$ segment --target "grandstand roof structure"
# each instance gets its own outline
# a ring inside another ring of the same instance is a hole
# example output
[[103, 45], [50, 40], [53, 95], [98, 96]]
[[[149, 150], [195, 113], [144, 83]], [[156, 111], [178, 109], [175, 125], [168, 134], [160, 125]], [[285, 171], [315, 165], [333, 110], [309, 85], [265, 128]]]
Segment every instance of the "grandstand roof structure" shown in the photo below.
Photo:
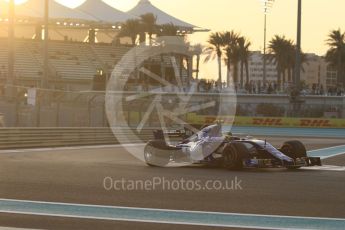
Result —
[[[157, 17], [157, 25], [169, 24], [173, 24], [183, 30], [190, 32], [199, 31], [209, 31], [181, 20], [168, 14], [156, 7], [148, 0], [140, 0], [135, 7], [127, 12], [123, 12], [114, 8], [101, 0], [87, 0], [79, 6], [73, 9], [65, 6], [53, 0], [49, 0], [49, 18], [53, 21], [57, 21], [64, 22], [69, 21], [76, 22], [88, 22], [93, 25], [97, 24], [101, 25], [110, 24], [117, 25], [129, 19], [134, 19], [139, 17], [144, 14], [151, 13]], [[44, 8], [45, 0], [28, 0], [28, 1], [15, 7], [16, 18], [23, 20], [29, 19], [30, 23], [35, 23], [44, 19]], [[4, 19], [8, 18], [9, 4], [7, 1], [0, 1], [0, 18]]]
[[157, 18], [157, 24], [161, 25], [166, 24], [173, 24], [176, 26], [180, 27], [181, 29], [192, 30], [206, 31], [206, 30], [191, 24], [183, 21], [168, 14], [154, 6], [149, 0], [140, 0], [138, 4], [132, 9], [128, 11], [127, 12], [127, 13], [135, 16], [139, 16], [145, 14], [150, 13], [154, 14]]
[[133, 16], [116, 9], [103, 2], [102, 0], [87, 0], [81, 5], [74, 9], [87, 14], [91, 16], [97, 20], [98, 21], [112, 23], [120, 23], [126, 21], [126, 20], [134, 18]]

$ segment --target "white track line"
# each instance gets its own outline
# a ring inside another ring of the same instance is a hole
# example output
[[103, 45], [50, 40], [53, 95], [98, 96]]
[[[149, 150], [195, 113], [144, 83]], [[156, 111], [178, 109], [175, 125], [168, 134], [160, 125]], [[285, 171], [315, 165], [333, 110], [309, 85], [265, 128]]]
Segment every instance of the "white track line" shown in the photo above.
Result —
[[[202, 226], [225, 227], [260, 229], [304, 229], [308, 228], [308, 223], [313, 222], [314, 227], [317, 221], [326, 221], [324, 227], [335, 227], [334, 223], [339, 226], [339, 222], [344, 222], [345, 219], [339, 218], [312, 217], [296, 216], [249, 214], [218, 212], [179, 210], [130, 207], [116, 206], [94, 205], [68, 203], [35, 201], [6, 199], [0, 199], [0, 203], [4, 203], [4, 207], [0, 209], [0, 213], [23, 214], [29, 215], [62, 217], [88, 219], [138, 222], [149, 223], [158, 223], [169, 224]], [[173, 214], [198, 215], [198, 216], [189, 221], [177, 218], [178, 219], [171, 219], [169, 213]], [[281, 222], [279, 227], [273, 225], [260, 223], [262, 218], [267, 218]], [[104, 208], [109, 215], [92, 215], [92, 212], [99, 211], [99, 208]], [[119, 210], [126, 211], [131, 210], [132, 213], [124, 216], [116, 214]], [[217, 218], [225, 215], [230, 220], [217, 223]], [[202, 218], [206, 215], [212, 215], [214, 216], [207, 221], [198, 221], [198, 218]], [[50, 205], [51, 207], [45, 206], [41, 211], [36, 208], [41, 206]], [[234, 224], [230, 219], [237, 220], [241, 218], [243, 219]], [[147, 218], [148, 212], [154, 212], [150, 214], [152, 218]], [[66, 213], [62, 206], [68, 206]], [[60, 207], [60, 211], [56, 212], [56, 207]], [[302, 220], [302, 223], [294, 223], [298, 220]], [[53, 207], [53, 211], [48, 210]], [[246, 219], [250, 219], [248, 224]], [[78, 210], [75, 212], [72, 210]]]
[[324, 165], [322, 166], [318, 166], [306, 167], [302, 167], [302, 169], [307, 170], [311, 170], [328, 171], [345, 171], [345, 166], [340, 166], [328, 165]]
[[[321, 152], [325, 151], [339, 148], [342, 149], [340, 148], [345, 148], [345, 145], [338, 145], [340, 146], [335, 146], [324, 148], [313, 150], [306, 152], [311, 155], [312, 155], [316, 152]], [[324, 156], [320, 155], [315, 155], [318, 156], [322, 159], [325, 159], [333, 157], [338, 156], [345, 154], [344, 150], [343, 150], [339, 152], [334, 154]]]
[[204, 211], [195, 211], [187, 210], [169, 209], [153, 208], [131, 207], [120, 206], [104, 205], [87, 204], [73, 203], [60, 202], [38, 201], [32, 200], [10, 199], [1, 199], [0, 197], [0, 201], [26, 202], [34, 204], [43, 204], [60, 205], [75, 206], [86, 207], [109, 208], [115, 208], [127, 210], [134, 210], [153, 211], [176, 212], [185, 213], [208, 214], [219, 214], [226, 215], [228, 214], [240, 216], [244, 216], [267, 217], [281, 217], [290, 218], [307, 219], [330, 220], [335, 220], [344, 221], [345, 219], [341, 218], [333, 218], [323, 217], [307, 216], [309, 217], [301, 216], [278, 215], [253, 214], [252, 214], [226, 212]]

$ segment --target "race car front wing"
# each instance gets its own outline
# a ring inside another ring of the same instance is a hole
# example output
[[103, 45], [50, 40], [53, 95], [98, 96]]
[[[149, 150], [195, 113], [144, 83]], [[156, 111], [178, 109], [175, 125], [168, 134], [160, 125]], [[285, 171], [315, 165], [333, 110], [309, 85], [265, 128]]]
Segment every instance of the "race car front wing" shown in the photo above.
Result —
[[248, 159], [243, 161], [243, 167], [261, 168], [265, 168], [284, 167], [305, 167], [316, 166], [320, 166], [322, 165], [321, 160], [319, 157], [301, 157], [303, 158], [298, 158], [290, 162], [274, 159]]

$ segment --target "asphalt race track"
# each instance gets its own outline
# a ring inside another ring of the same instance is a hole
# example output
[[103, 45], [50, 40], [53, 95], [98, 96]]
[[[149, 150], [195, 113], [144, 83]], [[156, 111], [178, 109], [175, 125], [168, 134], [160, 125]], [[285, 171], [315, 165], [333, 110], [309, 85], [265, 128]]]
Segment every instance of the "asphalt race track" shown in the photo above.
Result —
[[[246, 227], [279, 228], [293, 228], [295, 221], [306, 228], [315, 225], [329, 224], [328, 229], [337, 229], [345, 223], [344, 195], [345, 189], [345, 156], [340, 154], [344, 150], [345, 141], [341, 138], [337, 139], [311, 138], [300, 138], [306, 145], [311, 154], [326, 154], [328, 158], [323, 159], [324, 166], [310, 170], [304, 169], [295, 170], [277, 169], [254, 169], [239, 171], [228, 171], [223, 169], [201, 166], [188, 166], [180, 168], [151, 168], [128, 153], [121, 147], [110, 146], [33, 150], [0, 151], [0, 226], [22, 228], [47, 229], [177, 229], [213, 229], [218, 222], [219, 229], [228, 226], [235, 228]], [[210, 180], [229, 181], [235, 180], [241, 181], [240, 188], [223, 190], [210, 189], [192, 190], [181, 189], [176, 190], [159, 188], [148, 191], [143, 190], [105, 189], [104, 184], [105, 177], [115, 180], [133, 180], [152, 181], [156, 177], [163, 178], [168, 181], [179, 180], [198, 181], [203, 184]], [[97, 218], [104, 210], [115, 215], [125, 217], [116, 219]], [[278, 146], [287, 138], [281, 137], [267, 138], [273, 144]], [[56, 213], [69, 212], [69, 217]], [[311, 151], [322, 148], [328, 148], [321, 151]], [[17, 210], [29, 210], [26, 214]], [[267, 225], [268, 222], [282, 225]], [[232, 225], [225, 221], [234, 220]], [[177, 225], [175, 220], [182, 220]], [[67, 207], [65, 203], [74, 204]], [[332, 146], [343, 146], [336, 149]], [[262, 221], [262, 225], [254, 225]], [[183, 222], [183, 216], [188, 219]], [[177, 210], [176, 214], [170, 210]], [[31, 203], [27, 201], [40, 201]], [[200, 226], [196, 225], [199, 220]]]

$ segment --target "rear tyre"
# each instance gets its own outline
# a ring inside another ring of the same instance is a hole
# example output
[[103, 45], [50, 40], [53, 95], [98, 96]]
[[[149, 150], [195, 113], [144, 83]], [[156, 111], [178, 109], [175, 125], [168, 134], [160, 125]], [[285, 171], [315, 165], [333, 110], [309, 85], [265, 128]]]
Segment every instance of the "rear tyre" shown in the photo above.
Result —
[[242, 158], [241, 156], [241, 152], [237, 149], [240, 149], [233, 144], [229, 144], [225, 146], [222, 153], [223, 161], [223, 167], [229, 170], [239, 170], [243, 168]]
[[[295, 159], [300, 158], [307, 157], [307, 152], [305, 147], [304, 144], [299, 141], [288, 141], [284, 143], [280, 149], [280, 151], [286, 155], [287, 156], [295, 160]], [[301, 167], [299, 166], [290, 166], [286, 168], [293, 169], [297, 169]]]
[[163, 167], [167, 165], [169, 163], [170, 159], [170, 155], [166, 147], [166, 145], [164, 141], [152, 141], [147, 144], [144, 149], [144, 157], [146, 164], [152, 167]]

